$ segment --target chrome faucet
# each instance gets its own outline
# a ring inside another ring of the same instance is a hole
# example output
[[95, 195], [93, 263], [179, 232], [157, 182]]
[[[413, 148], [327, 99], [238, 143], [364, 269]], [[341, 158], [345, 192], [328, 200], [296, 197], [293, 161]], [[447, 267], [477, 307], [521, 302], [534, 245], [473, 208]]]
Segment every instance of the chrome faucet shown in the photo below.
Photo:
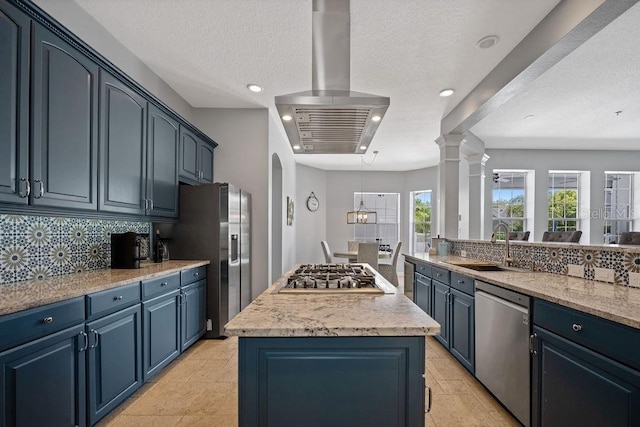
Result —
[[509, 240], [509, 234], [510, 230], [507, 224], [500, 221], [495, 227], [492, 234], [491, 241], [492, 243], [496, 243], [496, 233], [501, 227], [504, 228], [505, 236], [505, 251], [503, 259], [503, 265], [507, 266], [511, 266], [514, 260], [510, 257]]

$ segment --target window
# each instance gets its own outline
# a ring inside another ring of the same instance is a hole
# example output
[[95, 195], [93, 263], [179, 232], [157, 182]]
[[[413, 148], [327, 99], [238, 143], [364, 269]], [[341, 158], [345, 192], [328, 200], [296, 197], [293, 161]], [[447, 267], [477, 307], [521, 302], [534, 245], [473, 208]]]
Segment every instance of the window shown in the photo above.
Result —
[[632, 231], [633, 227], [633, 187], [634, 173], [609, 172], [605, 172], [605, 201], [604, 224], [604, 243], [617, 243], [622, 232]]
[[410, 220], [412, 233], [410, 245], [410, 250], [417, 253], [423, 253], [428, 251], [428, 245], [431, 235], [431, 198], [432, 194], [431, 191], [416, 191], [411, 193], [411, 215]]
[[579, 189], [580, 173], [576, 172], [550, 171], [549, 174], [548, 197], [548, 231], [574, 231], [580, 229], [579, 224], [578, 210], [579, 202]]
[[364, 193], [356, 192], [354, 195], [354, 211], [360, 203], [361, 197], [367, 209], [377, 213], [377, 224], [354, 224], [354, 240], [374, 242], [377, 241], [381, 244], [389, 245], [393, 249], [399, 240], [399, 209], [400, 195], [397, 193]]
[[[526, 231], [526, 193], [527, 171], [516, 171], [494, 170], [493, 175], [492, 210], [492, 228], [494, 229], [499, 222], [503, 222], [509, 226], [510, 231]], [[497, 239], [505, 239], [504, 231], [501, 229], [496, 236]]]

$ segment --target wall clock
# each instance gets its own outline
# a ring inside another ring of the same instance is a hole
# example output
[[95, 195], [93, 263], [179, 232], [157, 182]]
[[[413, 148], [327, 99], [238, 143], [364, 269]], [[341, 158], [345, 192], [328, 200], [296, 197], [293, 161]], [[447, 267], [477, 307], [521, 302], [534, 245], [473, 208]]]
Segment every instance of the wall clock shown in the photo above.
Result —
[[307, 199], [306, 205], [307, 205], [308, 210], [314, 212], [318, 210], [319, 206], [319, 201], [315, 195], [312, 191], [310, 195]]

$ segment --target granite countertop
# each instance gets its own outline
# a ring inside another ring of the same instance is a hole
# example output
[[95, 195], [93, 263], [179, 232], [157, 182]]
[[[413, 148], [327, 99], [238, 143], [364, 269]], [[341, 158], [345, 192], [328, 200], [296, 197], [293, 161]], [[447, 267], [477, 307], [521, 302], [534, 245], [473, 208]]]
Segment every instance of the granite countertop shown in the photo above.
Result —
[[7, 314], [52, 303], [135, 282], [162, 276], [186, 269], [209, 264], [209, 261], [172, 260], [160, 263], [143, 263], [139, 269], [105, 269], [52, 277], [41, 280], [30, 280], [0, 285], [0, 315]]
[[406, 258], [421, 261], [472, 277], [501, 287], [509, 289], [534, 297], [555, 303], [597, 316], [636, 328], [640, 329], [640, 289], [564, 275], [511, 268], [501, 271], [478, 271], [446, 263], [450, 262], [473, 262], [473, 258], [465, 258], [457, 256], [437, 256], [421, 253], [417, 254], [404, 254]]
[[434, 335], [440, 332], [440, 325], [378, 274], [375, 280], [391, 292], [383, 294], [332, 294], [328, 295], [310, 294], [281, 294], [274, 292], [297, 266], [273, 284], [225, 326], [226, 335], [258, 337], [352, 336], [415, 336]]

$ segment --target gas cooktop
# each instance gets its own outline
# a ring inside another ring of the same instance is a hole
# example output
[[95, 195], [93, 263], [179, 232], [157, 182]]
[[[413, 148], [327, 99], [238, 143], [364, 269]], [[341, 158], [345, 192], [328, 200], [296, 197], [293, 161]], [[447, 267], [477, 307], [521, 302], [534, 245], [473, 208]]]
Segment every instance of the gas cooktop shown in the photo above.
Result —
[[376, 274], [366, 266], [362, 264], [302, 264], [286, 278], [286, 283], [277, 292], [282, 293], [373, 293], [386, 293], [376, 283]]

